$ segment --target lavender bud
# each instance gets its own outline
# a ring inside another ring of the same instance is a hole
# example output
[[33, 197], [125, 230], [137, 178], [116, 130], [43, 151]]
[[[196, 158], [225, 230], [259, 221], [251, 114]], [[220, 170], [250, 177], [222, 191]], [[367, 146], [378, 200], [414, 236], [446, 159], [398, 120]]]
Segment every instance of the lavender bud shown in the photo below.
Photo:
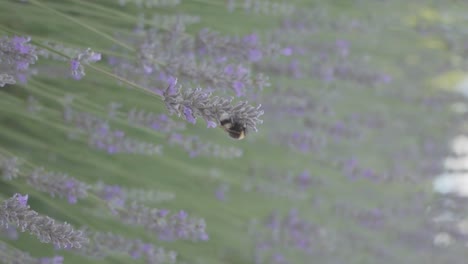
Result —
[[47, 216], [44, 216], [31, 209], [27, 203], [28, 195], [23, 196], [19, 194], [15, 194], [14, 196], [4, 201], [0, 208], [0, 227], [8, 227], [9, 225], [13, 225], [20, 229], [23, 232], [27, 231], [31, 234], [36, 236], [42, 243], [51, 243], [60, 248], [79, 248], [88, 241], [81, 231], [75, 231], [71, 225], [67, 223], [61, 223]]

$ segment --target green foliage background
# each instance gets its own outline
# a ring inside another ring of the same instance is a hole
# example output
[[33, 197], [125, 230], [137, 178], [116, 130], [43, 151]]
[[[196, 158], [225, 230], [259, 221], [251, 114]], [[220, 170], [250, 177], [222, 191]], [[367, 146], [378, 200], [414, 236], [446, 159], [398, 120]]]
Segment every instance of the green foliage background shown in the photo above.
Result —
[[[293, 80], [270, 76], [273, 85], [300, 87], [316, 97], [328, 91], [340, 94], [332, 103], [338, 116], [354, 111], [377, 111], [388, 114], [390, 123], [393, 117], [415, 121], [414, 131], [400, 131], [397, 142], [379, 142], [380, 132], [370, 132], [360, 147], [350, 144], [337, 145], [323, 153], [301, 154], [267, 141], [269, 131], [284, 128], [284, 120], [266, 119], [258, 133], [251, 133], [249, 141], [232, 141], [218, 129], [207, 129], [201, 122], [185, 131], [222, 145], [242, 148], [245, 154], [239, 159], [191, 158], [181, 149], [166, 147], [163, 156], [109, 155], [89, 148], [85, 142], [69, 141], [65, 135], [71, 130], [62, 121], [62, 99], [65, 94], [76, 94], [76, 104], [83, 110], [105, 117], [108, 102], [121, 102], [125, 111], [135, 106], [157, 113], [167, 113], [163, 103], [137, 90], [117, 85], [116, 80], [88, 68], [85, 78], [79, 82], [63, 77], [34, 76], [27, 84], [4, 87], [0, 91], [0, 148], [37, 165], [63, 172], [91, 184], [98, 181], [130, 187], [175, 192], [175, 200], [150, 205], [177, 210], [182, 209], [206, 219], [210, 241], [196, 243], [188, 242], [162, 243], [142, 229], [126, 226], [113, 221], [110, 215], [100, 217], [92, 215], [104, 206], [91, 197], [74, 205], [35, 190], [20, 180], [0, 182], [0, 194], [4, 199], [17, 192], [30, 194], [30, 204], [33, 209], [79, 227], [84, 225], [96, 230], [111, 231], [128, 237], [139, 238], [178, 251], [180, 260], [189, 263], [252, 263], [253, 243], [246, 230], [251, 218], [261, 219], [275, 209], [284, 212], [297, 207], [301, 214], [316, 223], [340, 232], [354, 232], [361, 238], [338, 250], [348, 253], [347, 263], [383, 263], [367, 252], [372, 245], [380, 245], [392, 252], [392, 263], [450, 263], [454, 260], [462, 261], [466, 251], [460, 246], [444, 250], [418, 251], [398, 242], [394, 230], [408, 230], [421, 228], [426, 216], [389, 219], [389, 228], [385, 232], [376, 234], [337, 214], [332, 206], [339, 201], [349, 201], [359, 208], [382, 207], [401, 204], [414, 195], [421, 194], [428, 199], [434, 199], [431, 187], [432, 175], [416, 175], [417, 182], [395, 181], [388, 183], [373, 183], [362, 180], [350, 181], [326, 161], [336, 156], [356, 155], [376, 171], [385, 168], [389, 153], [428, 136], [439, 142], [446, 142], [455, 130], [451, 125], [451, 114], [448, 109], [427, 113], [425, 109], [391, 98], [380, 98], [366, 88], [352, 89], [356, 84], [342, 82], [328, 87], [314, 79]], [[459, 23], [462, 11], [468, 11], [468, 5], [454, 1], [344, 1], [297, 0], [292, 2], [302, 9], [327, 8], [330, 22], [339, 17], [352, 17], [375, 24], [376, 30], [362, 35], [337, 33], [332, 30], [324, 30], [315, 35], [316, 40], [333, 41], [338, 38], [350, 40], [354, 53], [371, 54], [374, 63], [394, 76], [394, 82], [386, 88], [423, 96], [441, 92], [430, 82], [440, 74], [444, 85], [444, 64], [454, 57], [438, 36], [416, 34], [415, 27], [443, 23], [449, 25]], [[117, 44], [109, 37], [117, 33], [125, 35], [133, 29], [139, 9], [129, 3], [124, 9], [114, 0], [88, 1], [84, 0], [36, 1], [23, 2], [10, 0], [0, 0], [0, 30], [8, 34], [30, 35], [34, 41], [51, 40], [78, 48], [89, 47], [104, 54], [112, 54], [111, 47]], [[228, 34], [246, 34], [253, 30], [260, 33], [277, 27], [280, 17], [248, 14], [240, 10], [228, 14], [223, 0], [188, 0], [174, 8], [156, 8], [143, 10], [149, 16], [154, 13], [174, 14], [180, 12], [201, 16], [201, 22], [188, 28], [190, 33], [206, 27]], [[325, 188], [312, 188], [309, 199], [304, 202], [296, 202], [270, 195], [241, 191], [252, 165], [297, 172], [307, 169], [327, 183]], [[51, 256], [55, 252], [51, 245], [40, 243], [28, 234], [22, 234], [18, 241], [8, 241], [11, 245], [29, 252], [34, 256]], [[166, 137], [153, 131], [129, 126], [123, 117], [113, 124], [143, 141], [165, 144]], [[62, 250], [66, 263], [134, 263], [132, 259], [118, 255], [98, 262]], [[231, 184], [227, 202], [215, 200], [214, 190], [222, 182]], [[32, 115], [27, 112], [27, 98], [31, 94], [44, 106], [40, 114]], [[297, 254], [295, 263], [331, 263], [322, 258], [310, 259]], [[319, 197], [322, 203], [318, 208], [311, 202], [313, 197]], [[301, 35], [291, 36], [291, 42], [303, 40]], [[220, 172], [219, 177], [212, 177], [213, 168]], [[412, 66], [400, 67], [401, 62], [408, 62]], [[52, 63], [39, 59], [38, 63]]]

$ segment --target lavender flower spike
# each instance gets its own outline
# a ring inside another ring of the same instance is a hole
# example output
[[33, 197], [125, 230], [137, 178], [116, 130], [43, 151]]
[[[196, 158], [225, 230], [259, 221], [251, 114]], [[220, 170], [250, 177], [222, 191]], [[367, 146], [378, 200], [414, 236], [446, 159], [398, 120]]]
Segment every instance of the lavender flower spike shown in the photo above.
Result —
[[0, 206], [0, 227], [8, 227], [9, 225], [13, 225], [20, 229], [23, 232], [28, 231], [39, 239], [42, 243], [51, 243], [60, 248], [80, 248], [83, 244], [88, 242], [82, 231], [75, 231], [69, 223], [60, 223], [49, 217], [41, 215], [35, 211], [30, 209], [29, 205], [27, 205], [28, 196], [26, 195], [15, 194], [14, 196], [4, 201]]
[[[216, 96], [212, 96], [212, 94], [203, 92], [201, 88], [191, 89], [181, 92], [180, 87], [176, 87], [177, 79], [175, 79], [164, 92], [163, 95], [166, 106], [171, 114], [175, 113], [179, 116], [184, 115], [189, 122], [194, 123], [192, 118], [202, 117], [207, 123], [212, 122], [219, 124], [222, 117], [226, 115], [235, 118], [246, 125], [247, 129], [257, 131], [256, 125], [264, 122], [259, 117], [264, 114], [264, 110], [260, 110], [261, 104], [256, 107], [249, 105], [247, 101], [238, 102], [234, 107], [232, 103], [233, 98], [227, 99]], [[187, 117], [188, 108], [191, 112], [191, 116]]]
[[30, 65], [34, 64], [37, 59], [37, 54], [35, 46], [29, 44], [31, 38], [18, 36], [10, 37], [5, 36], [0, 38], [0, 88], [8, 84], [14, 84], [19, 79], [18, 76], [27, 72]]

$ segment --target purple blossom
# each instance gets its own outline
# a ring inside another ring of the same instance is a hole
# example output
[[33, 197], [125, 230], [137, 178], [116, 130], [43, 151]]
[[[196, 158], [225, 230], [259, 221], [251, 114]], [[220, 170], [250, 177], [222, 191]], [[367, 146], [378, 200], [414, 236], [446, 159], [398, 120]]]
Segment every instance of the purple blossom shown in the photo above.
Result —
[[70, 68], [72, 75], [74, 79], [79, 80], [85, 75], [84, 70], [84, 68], [81, 63], [78, 59], [72, 59], [70, 62]]
[[133, 202], [131, 205], [116, 210], [115, 213], [124, 223], [142, 226], [151, 232], [153, 232], [162, 240], [170, 241], [179, 239], [199, 241], [200, 240], [207, 240], [208, 236], [205, 230], [206, 227], [204, 219], [198, 218], [188, 217], [187, 213], [183, 211], [174, 214], [170, 214], [167, 210], [155, 209], [144, 206]]
[[6, 36], [1, 38], [0, 39], [0, 67], [2, 68], [2, 72], [0, 75], [0, 88], [7, 84], [14, 84], [17, 79], [18, 81], [18, 76], [26, 76], [25, 73], [27, 73], [30, 65], [35, 63], [37, 59], [37, 54], [35, 46], [29, 44], [30, 38], [28, 37], [15, 36], [11, 38]]
[[183, 112], [186, 120], [190, 123], [194, 124], [196, 123], [196, 119], [193, 115], [193, 113], [191, 109], [187, 107], [183, 107]]
[[217, 126], [217, 124], [213, 121], [209, 121], [211, 120], [207, 121], [206, 120], [207, 126], [207, 128], [216, 128]]
[[86, 184], [77, 180], [77, 179], [71, 177], [66, 174], [55, 172], [46, 171], [44, 168], [36, 168], [27, 178], [27, 182], [33, 187], [37, 190], [47, 192], [53, 197], [57, 196], [61, 198], [65, 198], [66, 197], [69, 203], [73, 204], [77, 203], [78, 199], [83, 199], [87, 197], [88, 193], [89, 186]]
[[343, 58], [348, 56], [349, 54], [349, 42], [347, 40], [339, 39], [340, 40], [336, 40], [335, 44], [339, 54]]
[[9, 226], [1, 228], [0, 229], [0, 235], [3, 235], [9, 239], [13, 240], [17, 240], [19, 236], [17, 230], [15, 226], [9, 225]]
[[168, 109], [171, 113], [176, 113], [180, 116], [184, 112], [185, 108], [190, 108], [194, 117], [202, 117], [204, 120], [219, 123], [222, 116], [226, 115], [234, 117], [241, 122], [245, 124], [248, 129], [255, 131], [257, 130], [256, 125], [263, 122], [258, 118], [264, 113], [260, 109], [261, 105], [255, 107], [251, 106], [246, 102], [240, 102], [233, 106], [231, 105], [232, 99], [226, 99], [216, 96], [212, 97], [210, 93], [205, 93], [200, 89], [192, 90], [188, 90], [181, 92], [179, 87], [176, 94], [169, 94], [168, 89], [164, 94], [164, 100]]
[[93, 51], [89, 48], [82, 52], [79, 52], [74, 58], [70, 60], [71, 73], [74, 79], [79, 80], [85, 76], [84, 65], [92, 63], [94, 63], [101, 60], [101, 54]]
[[119, 186], [115, 185], [105, 185], [101, 183], [96, 186], [96, 191], [99, 197], [100, 197], [108, 202], [113, 206], [122, 207], [124, 206], [127, 198], [126, 192]]
[[61, 256], [55, 256], [51, 258], [41, 258], [39, 264], [62, 264], [64, 260], [65, 259]]

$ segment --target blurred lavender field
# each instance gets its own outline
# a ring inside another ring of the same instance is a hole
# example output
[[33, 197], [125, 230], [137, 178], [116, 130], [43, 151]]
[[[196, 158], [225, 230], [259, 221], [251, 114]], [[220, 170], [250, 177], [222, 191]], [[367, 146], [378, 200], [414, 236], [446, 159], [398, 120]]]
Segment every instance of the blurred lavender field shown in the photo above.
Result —
[[[462, 263], [468, 255], [468, 224], [466, 199], [468, 195], [466, 117], [468, 31], [465, 27], [468, 5], [465, 1], [407, 0], [288, 0], [0, 0], [0, 263], [176, 263], [185, 264], [238, 263], [269, 264], [304, 263], [336, 264], [365, 263]], [[219, 123], [228, 115], [248, 127], [245, 140], [232, 140]]]

